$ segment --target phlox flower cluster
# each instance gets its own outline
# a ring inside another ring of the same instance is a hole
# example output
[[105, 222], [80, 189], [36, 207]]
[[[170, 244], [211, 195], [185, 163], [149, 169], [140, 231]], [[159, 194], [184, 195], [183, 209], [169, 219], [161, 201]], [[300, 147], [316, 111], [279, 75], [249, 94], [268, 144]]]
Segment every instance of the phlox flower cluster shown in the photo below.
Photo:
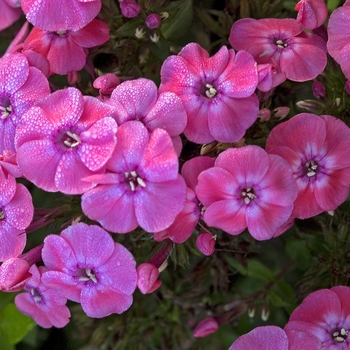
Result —
[[[344, 122], [331, 115], [298, 114], [285, 121], [278, 121], [267, 137], [264, 148], [243, 139], [254, 123], [267, 121], [272, 115], [267, 108], [261, 109], [261, 97], [273, 93], [273, 89], [287, 79], [296, 82], [312, 81], [325, 70], [328, 51], [341, 66], [345, 75], [350, 79], [349, 56], [349, 23], [343, 20], [349, 16], [349, 0], [329, 17], [329, 42], [316, 32], [327, 19], [327, 8], [322, 0], [302, 0], [296, 5], [297, 19], [240, 19], [233, 24], [228, 40], [232, 48], [223, 46], [212, 56], [197, 43], [188, 43], [177, 54], [167, 57], [161, 66], [159, 88], [150, 78], [127, 79], [111, 73], [99, 76], [89, 87], [97, 96], [85, 96], [76, 86], [57, 90], [47, 81], [50, 75], [77, 74], [87, 63], [90, 48], [106, 43], [109, 38], [109, 26], [98, 17], [102, 4], [100, 0], [21, 0], [21, 8], [33, 29], [16, 42], [0, 60], [0, 260], [0, 291], [23, 292], [15, 297], [16, 305], [21, 312], [32, 317], [42, 328], [63, 327], [69, 322], [70, 312], [66, 304], [68, 300], [79, 303], [88, 317], [99, 318], [122, 313], [131, 307], [136, 286], [143, 295], [156, 291], [163, 284], [160, 275], [174, 243], [185, 243], [195, 232], [197, 249], [207, 257], [215, 252], [215, 244], [223, 231], [230, 235], [238, 235], [247, 230], [256, 241], [268, 240], [280, 235], [292, 226], [295, 219], [304, 219], [337, 209], [348, 198], [350, 182], [350, 129]], [[260, 327], [239, 338], [229, 349], [315, 349], [320, 346], [344, 350], [350, 346], [347, 298], [350, 288], [340, 286], [314, 292], [293, 312], [285, 329], [273, 326]], [[81, 196], [81, 216], [72, 220], [57, 234], [49, 234], [42, 244], [23, 254], [30, 226], [35, 213], [31, 195], [25, 185], [15, 182], [19, 177], [44, 191]], [[144, 231], [156, 242], [164, 241], [164, 257], [137, 264], [132, 252], [116, 241], [119, 234], [129, 234], [138, 229]], [[144, 10], [135, 0], [124, 0], [120, 2], [121, 16], [134, 19]], [[203, 337], [218, 329], [219, 323], [214, 317], [207, 317], [195, 328], [194, 337]], [[225, 146], [214, 156], [199, 155], [200, 145], [214, 142]], [[151, 12], [144, 20], [148, 30], [161, 27], [162, 15]], [[276, 120], [287, 116], [289, 107], [280, 107], [275, 114]], [[314, 84], [319, 98], [325, 97], [326, 91]], [[196, 151], [188, 155], [184, 148], [194, 143]], [[14, 1], [0, 0], [8, 6], [14, 7]], [[11, 12], [10, 20], [17, 18], [17, 12]], [[101, 74], [96, 70], [90, 76]]]

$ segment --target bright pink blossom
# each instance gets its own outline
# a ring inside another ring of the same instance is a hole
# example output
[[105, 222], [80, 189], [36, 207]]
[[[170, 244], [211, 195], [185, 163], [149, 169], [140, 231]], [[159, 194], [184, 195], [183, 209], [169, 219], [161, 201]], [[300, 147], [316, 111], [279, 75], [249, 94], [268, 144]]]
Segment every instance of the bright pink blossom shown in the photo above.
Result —
[[247, 227], [250, 233], [256, 240], [264, 240], [272, 238], [277, 231], [289, 218], [293, 209], [293, 203], [297, 194], [297, 187], [289, 164], [281, 157], [267, 154], [264, 150], [256, 146], [246, 146], [242, 148], [228, 149], [218, 156], [213, 167], [202, 172], [199, 176], [196, 191], [198, 198], [205, 207], [204, 220], [208, 225], [219, 228], [233, 235], [241, 234]]
[[207, 256], [209, 256], [213, 254], [215, 250], [215, 243], [216, 237], [211, 234], [206, 232], [198, 235], [196, 239], [196, 245], [199, 251], [203, 254]]
[[298, 307], [293, 311], [285, 328], [286, 333], [291, 332], [307, 334], [309, 338], [317, 338], [320, 347], [305, 347], [299, 349], [321, 349], [346, 350], [350, 348], [350, 303], [349, 299], [350, 287], [342, 286], [338, 286], [330, 289], [324, 289], [316, 291], [308, 295]]
[[130, 121], [119, 126], [117, 134], [118, 142], [116, 148], [107, 164], [106, 174], [91, 176], [84, 180], [99, 183], [96, 187], [85, 193], [82, 197], [82, 209], [89, 218], [97, 221], [107, 230], [118, 233], [127, 233], [140, 226], [148, 232], [160, 231], [170, 226], [179, 212], [183, 207], [185, 201], [186, 187], [184, 180], [178, 173], [178, 160], [170, 136], [162, 129], [156, 129], [150, 134], [142, 123], [135, 121]]
[[329, 53], [340, 65], [343, 72], [347, 79], [350, 79], [350, 48], [349, 44], [350, 38], [350, 24], [349, 20], [350, 14], [350, 2], [346, 2], [343, 6], [338, 8], [333, 11], [329, 19], [328, 26], [328, 37], [327, 48]]
[[198, 324], [195, 328], [193, 332], [193, 336], [197, 338], [204, 337], [215, 332], [219, 327], [219, 325], [215, 318], [211, 317], [207, 317], [200, 322]]
[[214, 165], [214, 158], [203, 156], [193, 158], [184, 163], [182, 168], [181, 173], [187, 184], [186, 200], [183, 208], [177, 216], [172, 224], [166, 229], [162, 231], [153, 233], [153, 238], [157, 241], [161, 241], [168, 238], [177, 243], [183, 243], [191, 236], [199, 220], [203, 215], [202, 210], [203, 206], [199, 201], [195, 193], [195, 189], [198, 181], [198, 176], [202, 171], [211, 167]]
[[298, 13], [297, 17], [297, 21], [300, 22], [305, 29], [313, 30], [321, 26], [326, 20], [328, 15], [328, 11], [327, 6], [323, 0], [301, 0], [296, 4], [295, 9]]
[[2, 174], [0, 174], [0, 238], [1, 242], [0, 249], [0, 261], [4, 261], [10, 258], [17, 257], [22, 252], [26, 242], [26, 235], [24, 231], [29, 225], [33, 217], [34, 208], [31, 195], [25, 186], [21, 184], [17, 184], [14, 178], [10, 174], [6, 177]]
[[319, 36], [315, 34], [303, 32], [303, 28], [301, 24], [293, 19], [278, 19], [270, 18], [257, 20], [249, 18], [245, 18], [237, 21], [232, 26], [229, 39], [230, 43], [235, 50], [245, 50], [252, 54], [258, 64], [270, 63], [280, 72], [284, 73], [287, 79], [300, 82], [310, 80], [322, 73], [327, 63], [326, 48], [325, 41]]
[[236, 54], [233, 50], [228, 50], [224, 45], [212, 58], [202, 47], [195, 43], [190, 43], [183, 48], [177, 56], [169, 56], [162, 65], [160, 92], [174, 92], [180, 97], [186, 110], [188, 118], [187, 125], [184, 131], [185, 136], [191, 141], [198, 143], [207, 143], [216, 140], [223, 142], [233, 142], [242, 138], [246, 130], [254, 123], [258, 115], [259, 105], [257, 97], [254, 93], [258, 82], [257, 64], [249, 53], [243, 51]]
[[179, 97], [175, 94], [171, 92], [165, 92], [158, 94], [158, 89], [154, 82], [148, 79], [140, 78], [139, 79], [126, 81], [116, 87], [107, 103], [115, 107], [114, 116], [119, 126], [127, 121], [134, 120], [142, 122], [150, 133], [157, 128], [163, 128], [172, 137], [175, 149], [179, 156], [182, 146], [181, 140], [179, 135], [184, 131], [187, 120], [186, 112]]
[[24, 176], [40, 188], [50, 192], [60, 191], [64, 193], [75, 194], [81, 193], [92, 187], [92, 183], [83, 181], [82, 178], [96, 173], [104, 172], [104, 167], [115, 147], [117, 126], [115, 121], [111, 116], [111, 108], [94, 98], [87, 96], [83, 97], [80, 91], [74, 88], [68, 88], [63, 90], [59, 90], [40, 101], [23, 116], [16, 130], [16, 137], [17, 159]]
[[15, 151], [14, 140], [16, 126], [24, 112], [32, 106], [41, 98], [46, 97], [50, 92], [49, 85], [46, 78], [38, 69], [29, 66], [28, 61], [24, 55], [19, 53], [7, 54], [0, 59], [0, 148], [0, 154], [5, 150], [10, 150]]
[[47, 287], [42, 281], [42, 276], [47, 270], [44, 266], [37, 267], [34, 265], [30, 268], [29, 272], [32, 276], [27, 282], [24, 289], [25, 289], [26, 293], [21, 293], [15, 297], [15, 303], [20, 312], [33, 318], [38, 325], [44, 328], [50, 328], [53, 326], [59, 328], [63, 328], [69, 323], [70, 311], [66, 305], [67, 299], [55, 290]]
[[344, 122], [332, 116], [318, 116], [306, 113], [301, 113], [287, 121], [276, 126], [271, 132], [266, 143], [266, 149], [268, 153], [276, 154], [284, 158], [292, 168], [294, 177], [298, 186], [298, 195], [294, 204], [293, 216], [302, 219], [312, 217], [324, 211], [334, 210], [348, 198], [350, 181], [350, 160], [348, 153], [350, 146], [350, 130]]
[[162, 283], [162, 281], [158, 280], [159, 274], [159, 269], [155, 266], [149, 263], [144, 263], [140, 265], [139, 265], [137, 269], [137, 285], [142, 294], [148, 294], [153, 292], [157, 289], [159, 288]]
[[24, 50], [32, 50], [47, 58], [50, 65], [51, 74], [55, 73], [63, 75], [73, 71], [79, 71], [84, 67], [88, 53], [87, 49], [96, 46], [101, 45], [109, 39], [109, 27], [101, 20], [95, 19], [79, 30], [71, 30], [47, 31], [34, 27], [24, 42]]
[[114, 313], [122, 313], [131, 306], [133, 299], [132, 295], [136, 288], [137, 273], [136, 268], [136, 263], [131, 253], [122, 245], [114, 242], [109, 234], [99, 226], [77, 223], [62, 231], [60, 235], [50, 235], [45, 238], [42, 256], [45, 266], [50, 270], [43, 275], [43, 282], [48, 286], [54, 288], [68, 299], [80, 303], [84, 311], [89, 317], [102, 318]]
[[95, 18], [101, 9], [101, 0], [25, 0], [21, 0], [21, 6], [26, 16], [28, 21], [38, 28], [48, 31], [73, 30], [78, 30], [85, 26]]
[[16, 21], [18, 20], [23, 13], [21, 8], [20, 7], [20, 0], [0, 0], [0, 7], [1, 11], [0, 22], [0, 31], [10, 26]]
[[229, 350], [277, 350], [316, 350], [322, 348], [320, 343], [317, 338], [310, 334], [305, 332], [287, 331], [275, 326], [262, 326], [254, 329], [248, 333], [239, 337], [231, 346]]

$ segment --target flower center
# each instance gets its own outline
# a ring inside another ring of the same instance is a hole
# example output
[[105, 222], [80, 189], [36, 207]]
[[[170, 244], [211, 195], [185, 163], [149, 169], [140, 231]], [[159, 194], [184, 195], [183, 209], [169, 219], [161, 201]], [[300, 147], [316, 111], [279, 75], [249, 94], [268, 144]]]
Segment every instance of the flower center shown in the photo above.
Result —
[[256, 198], [256, 196], [253, 189], [251, 187], [247, 187], [242, 190], [241, 194], [244, 199], [245, 204], [249, 204], [251, 201], [252, 200]]
[[0, 211], [0, 221], [4, 220], [5, 218], [5, 214], [3, 210], [1, 208]]
[[36, 289], [32, 288], [30, 291], [30, 293], [35, 302], [40, 302], [42, 300], [42, 296], [40, 294]]
[[289, 45], [283, 41], [284, 40], [279, 39], [277, 41], [276, 39], [275, 45], [279, 48], [283, 49]]
[[211, 98], [215, 97], [217, 95], [217, 91], [214, 87], [214, 86], [208, 83], [204, 86], [206, 87], [205, 93], [206, 97]]
[[69, 148], [73, 148], [77, 146], [81, 143], [81, 141], [78, 135], [72, 132], [68, 131], [66, 133], [66, 137], [63, 141], [64, 145], [68, 147]]
[[318, 163], [316, 161], [312, 160], [308, 161], [307, 161], [304, 166], [305, 166], [305, 170], [306, 174], [308, 177], [312, 177], [316, 175], [316, 171], [318, 167]]
[[332, 334], [333, 340], [338, 343], [340, 343], [345, 342], [348, 335], [348, 330], [344, 329], [346, 328], [342, 328], [339, 330], [335, 330]]
[[86, 282], [91, 280], [92, 281], [95, 283], [97, 283], [97, 279], [95, 274], [92, 269], [88, 268], [85, 268], [85, 271], [83, 268], [80, 272], [81, 276], [79, 277], [79, 281]]
[[12, 107], [10, 103], [10, 101], [6, 96], [1, 99], [0, 97], [0, 111], [1, 119], [6, 119], [12, 112]]
[[62, 36], [66, 34], [67, 32], [67, 30], [58, 30], [60, 31], [56, 31], [56, 34], [60, 36]]
[[124, 174], [127, 182], [128, 182], [131, 189], [131, 191], [135, 191], [137, 186], [140, 186], [144, 188], [146, 187], [146, 183], [144, 182], [142, 178], [139, 177], [135, 171], [130, 171], [132, 172], [125, 172]]

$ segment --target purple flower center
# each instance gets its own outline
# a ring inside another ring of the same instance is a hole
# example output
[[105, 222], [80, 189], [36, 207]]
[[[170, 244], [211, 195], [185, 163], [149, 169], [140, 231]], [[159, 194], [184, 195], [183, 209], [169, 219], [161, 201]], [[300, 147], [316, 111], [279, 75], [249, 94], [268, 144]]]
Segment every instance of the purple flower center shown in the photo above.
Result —
[[79, 281], [83, 282], [87, 282], [91, 280], [92, 281], [95, 283], [97, 283], [97, 279], [95, 274], [93, 270], [89, 268], [84, 268], [86, 269], [81, 269], [78, 271]]
[[73, 148], [78, 146], [81, 142], [81, 141], [78, 135], [70, 131], [67, 131], [64, 136], [63, 141], [64, 145], [69, 148]]
[[30, 291], [30, 293], [33, 299], [36, 303], [42, 301], [42, 297], [38, 291], [36, 289], [32, 288]]
[[304, 169], [305, 175], [309, 176], [307, 177], [312, 177], [316, 175], [318, 167], [318, 163], [314, 160], [308, 160], [304, 165]]
[[12, 112], [12, 107], [10, 103], [10, 101], [8, 97], [3, 97], [1, 103], [0, 102], [0, 107], [1, 119], [6, 119]]
[[346, 328], [343, 328], [336, 330], [332, 332], [332, 336], [334, 341], [337, 343], [341, 343], [346, 341], [348, 334], [348, 330], [344, 329]]
[[139, 177], [137, 173], [134, 171], [130, 171], [132, 172], [126, 172], [124, 173], [126, 180], [128, 183], [131, 189], [131, 191], [135, 191], [138, 186], [140, 186], [144, 188], [146, 187], [146, 184], [141, 177]]
[[205, 88], [205, 96], [208, 98], [213, 98], [217, 95], [217, 91], [215, 87], [211, 84], [207, 83], [205, 86], [206, 90]]
[[244, 199], [245, 204], [247, 204], [248, 205], [251, 201], [252, 200], [256, 198], [256, 196], [253, 189], [250, 187], [246, 187], [242, 190], [241, 194]]
[[287, 47], [289, 45], [286, 42], [280, 39], [277, 39], [275, 42], [275, 44], [278, 48], [283, 49]]

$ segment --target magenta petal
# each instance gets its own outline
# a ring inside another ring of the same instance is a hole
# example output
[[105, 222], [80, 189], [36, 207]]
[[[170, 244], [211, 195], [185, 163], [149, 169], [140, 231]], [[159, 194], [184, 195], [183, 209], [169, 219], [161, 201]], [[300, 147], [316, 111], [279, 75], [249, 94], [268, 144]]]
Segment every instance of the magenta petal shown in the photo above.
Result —
[[104, 22], [98, 19], [94, 19], [84, 27], [77, 31], [70, 31], [69, 33], [73, 40], [80, 46], [84, 48], [89, 48], [100, 45], [106, 42], [109, 38], [109, 29], [108, 25]]
[[314, 335], [307, 332], [292, 330], [288, 331], [287, 329], [286, 333], [289, 341], [289, 350], [311, 349], [322, 349], [323, 346], [321, 341], [315, 336]]
[[25, 186], [21, 184], [17, 184], [16, 192], [10, 203], [4, 209], [5, 217], [7, 222], [14, 227], [19, 230], [24, 230], [29, 225], [32, 220], [34, 212], [34, 206], [33, 208], [32, 198], [30, 193]]
[[8, 259], [16, 257], [23, 252], [23, 250], [26, 244], [26, 234], [21, 230], [17, 230], [10, 225], [3, 221], [0, 227], [0, 238], [1, 242], [0, 251], [0, 263]]
[[[138, 225], [134, 211], [134, 205], [132, 195], [128, 193], [127, 187], [123, 184], [117, 185], [99, 185], [95, 188], [85, 193], [82, 197], [82, 210], [90, 219], [98, 221], [104, 228], [110, 231], [118, 233], [126, 233], [135, 229]], [[105, 206], [107, 202], [109, 206]]]
[[278, 327], [274, 326], [262, 326], [254, 329], [250, 332], [246, 334], [239, 337], [231, 346], [228, 350], [245, 350], [249, 349], [260, 350], [289, 350], [289, 345], [288, 338], [284, 330]]
[[0, 200], [0, 206], [3, 207], [7, 206], [8, 204], [13, 198], [17, 189], [17, 186], [15, 178], [11, 176], [8, 176], [7, 178], [3, 175], [1, 176], [0, 177], [0, 195], [1, 193]]
[[80, 134], [80, 138], [83, 144], [78, 149], [78, 153], [85, 166], [92, 171], [96, 171], [106, 164], [114, 150], [116, 143], [116, 139], [117, 125], [114, 119], [109, 117], [98, 120], [91, 128], [90, 128]]
[[210, 226], [222, 229], [223, 230], [230, 234], [235, 235], [242, 233], [247, 226], [246, 221], [246, 206], [242, 200], [231, 199], [227, 199], [218, 201], [212, 204], [205, 210], [204, 215], [204, 221]]
[[150, 136], [149, 142], [144, 152], [142, 159], [138, 168], [141, 177], [147, 182], [164, 182], [174, 180], [178, 177], [178, 157], [174, 150], [172, 141], [168, 133], [162, 129], [155, 129]]
[[145, 230], [149, 232], [155, 232], [163, 230], [170, 226], [174, 221], [176, 217], [184, 206], [186, 193], [186, 184], [182, 177], [179, 175], [177, 179], [169, 181], [153, 183], [151, 182], [147, 183], [146, 187], [135, 194], [134, 198], [135, 212], [139, 225]]
[[[115, 291], [122, 294], [131, 295], [135, 291], [136, 287], [137, 276], [136, 269], [136, 263], [134, 258], [132, 254], [122, 245], [118, 243], [113, 243], [113, 252], [109, 259], [102, 265], [97, 267], [95, 270], [100, 282], [106, 287]], [[99, 265], [95, 263], [96, 266]]]
[[207, 256], [209, 256], [213, 254], [215, 250], [215, 238], [212, 234], [208, 233], [202, 233], [200, 234], [199, 234], [196, 240], [196, 245], [199, 251], [203, 254]]
[[20, 258], [11, 258], [6, 260], [1, 264], [0, 269], [0, 290], [6, 292], [14, 292], [19, 291], [23, 289], [24, 285], [31, 275], [28, 271], [30, 267], [29, 263], [25, 260]]
[[81, 302], [81, 287], [77, 281], [77, 279], [66, 273], [58, 271], [48, 271], [43, 274], [42, 279], [43, 283], [49, 287], [55, 289], [66, 298], [73, 301], [77, 302]]
[[66, 241], [67, 241], [72, 248], [77, 263], [83, 266], [102, 266], [110, 258], [114, 250], [114, 243], [111, 237], [103, 229], [96, 225], [92, 226], [82, 223], [77, 223], [76, 225], [70, 226], [62, 232], [60, 236]]
[[119, 293], [112, 290], [100, 290], [96, 288], [83, 288], [81, 295], [81, 305], [83, 309], [87, 316], [95, 318], [102, 318], [114, 313], [120, 314], [127, 310], [132, 304], [133, 300], [133, 296]]

